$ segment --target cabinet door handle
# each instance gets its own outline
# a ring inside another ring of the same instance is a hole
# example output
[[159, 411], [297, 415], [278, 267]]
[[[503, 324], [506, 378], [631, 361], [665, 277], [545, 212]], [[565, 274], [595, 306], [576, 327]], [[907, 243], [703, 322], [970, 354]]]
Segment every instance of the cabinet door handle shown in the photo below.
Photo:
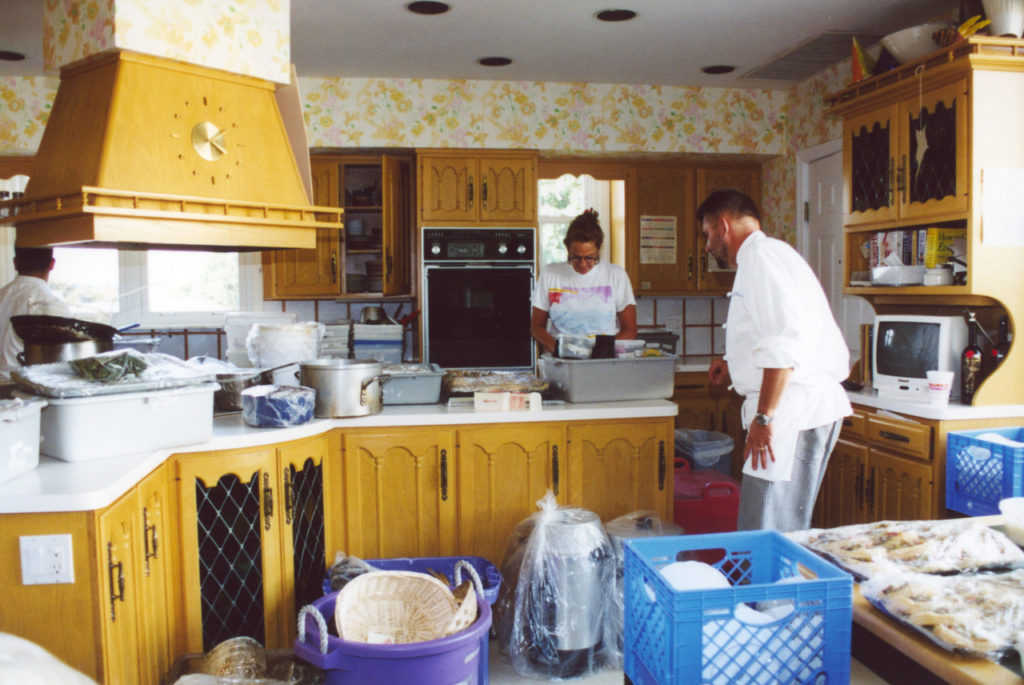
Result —
[[552, 449], [552, 479], [553, 491], [556, 496], [559, 494], [559, 482], [560, 478], [559, 473], [559, 466], [558, 447], [556, 444]]
[[875, 491], [875, 467], [871, 467], [869, 471], [869, 477], [865, 487], [865, 497], [867, 505], [871, 514], [874, 515]]
[[897, 176], [898, 189], [901, 195], [900, 200], [903, 204], [907, 202], [908, 189], [909, 181], [908, 182], [909, 171], [907, 168], [907, 158], [905, 154], [901, 158], [900, 167]]
[[447, 453], [446, 449], [442, 449], [440, 455], [440, 475], [441, 497], [442, 501], [446, 501], [448, 498], [448, 476]]
[[[108, 541], [107, 547], [108, 557], [108, 576], [110, 599], [111, 613], [110, 617], [112, 622], [116, 621], [116, 611], [114, 602], [118, 600], [124, 602], [124, 598], [125, 582], [123, 570], [123, 563], [120, 561], [114, 563], [113, 558], [113, 543]], [[116, 582], [115, 579], [115, 568], [116, 570]]]
[[863, 463], [859, 465], [857, 475], [855, 479], [855, 497], [858, 507], [864, 508], [864, 465]]
[[848, 418], [844, 418], [842, 422], [843, 427], [851, 427], [853, 426], [853, 422], [852, 420]]
[[677, 385], [674, 387], [678, 390], [701, 390], [705, 389], [705, 385], [701, 384], [686, 384], [682, 385]]
[[385, 251], [385, 274], [384, 281], [386, 282], [390, 281], [391, 276], [393, 269], [393, 259], [390, 253], [389, 249]]
[[284, 478], [284, 493], [285, 521], [286, 525], [291, 525], [294, 518], [294, 481], [290, 467], [286, 467], [283, 474]]
[[469, 182], [467, 186], [467, 206], [470, 210], [473, 208], [474, 194], [474, 179], [471, 174], [469, 177]]
[[888, 179], [888, 189], [887, 196], [888, 206], [893, 206], [896, 194], [895, 187], [898, 183], [895, 168], [895, 159], [891, 156], [889, 160]]
[[708, 268], [707, 253], [703, 252], [700, 256], [700, 271], [703, 275], [708, 273]]
[[332, 251], [331, 256], [331, 275], [332, 283], [338, 283], [338, 260], [336, 251]]
[[687, 261], [687, 280], [693, 280], [694, 259], [692, 254], [689, 254]]
[[481, 185], [482, 183], [482, 208], [487, 209], [488, 207], [487, 175], [482, 178]]
[[270, 484], [270, 473], [265, 471], [263, 475], [264, 485], [264, 524], [265, 530], [271, 530], [271, 521], [273, 514], [273, 493]]
[[145, 574], [148, 578], [150, 574], [150, 558], [158, 558], [158, 537], [156, 525], [150, 525], [148, 513], [148, 508], [144, 506], [142, 514], [143, 520]]
[[910, 442], [910, 438], [904, 435], [887, 431], [879, 431], [879, 436], [886, 439], [897, 442], [908, 443]]
[[665, 441], [659, 441], [658, 454], [658, 490], [665, 490], [665, 484], [667, 469], [665, 450]]

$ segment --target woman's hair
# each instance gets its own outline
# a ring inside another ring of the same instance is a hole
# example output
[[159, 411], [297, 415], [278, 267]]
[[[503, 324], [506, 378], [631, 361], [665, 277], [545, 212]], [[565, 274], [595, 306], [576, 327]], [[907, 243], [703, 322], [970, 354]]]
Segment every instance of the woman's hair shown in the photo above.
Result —
[[568, 251], [571, 244], [577, 242], [593, 242], [599, 251], [602, 246], [604, 233], [598, 221], [598, 212], [591, 208], [586, 210], [572, 220], [567, 230], [563, 243]]

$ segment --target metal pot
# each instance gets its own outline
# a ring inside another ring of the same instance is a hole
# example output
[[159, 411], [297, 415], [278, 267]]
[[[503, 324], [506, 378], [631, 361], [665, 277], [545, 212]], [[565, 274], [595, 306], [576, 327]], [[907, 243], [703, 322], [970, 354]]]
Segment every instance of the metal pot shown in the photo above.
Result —
[[24, 342], [24, 352], [18, 354], [17, 359], [24, 366], [47, 363], [62, 362], [92, 356], [99, 353], [113, 350], [113, 342], [109, 339], [104, 340], [82, 340], [74, 342]]
[[229, 412], [242, 410], [242, 401], [241, 392], [248, 387], [259, 385], [273, 384], [275, 372], [292, 364], [288, 364], [264, 370], [258, 369], [252, 369], [235, 372], [223, 372], [217, 374], [216, 379], [221, 388], [214, 393], [214, 410], [219, 411]]
[[300, 381], [302, 386], [313, 388], [316, 392], [314, 414], [318, 417], [353, 417], [380, 413], [382, 406], [382, 386], [390, 379], [390, 375], [382, 373], [383, 364], [375, 360], [320, 359], [300, 363]]

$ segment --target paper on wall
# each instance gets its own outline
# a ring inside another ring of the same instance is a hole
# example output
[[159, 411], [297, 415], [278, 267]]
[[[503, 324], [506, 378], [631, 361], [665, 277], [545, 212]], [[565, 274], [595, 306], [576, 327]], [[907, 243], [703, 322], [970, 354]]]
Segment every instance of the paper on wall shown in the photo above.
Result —
[[982, 170], [982, 221], [981, 242], [986, 247], [1024, 247], [1024, 220], [1019, 211], [1019, 198], [1024, 188], [1024, 168], [987, 168]]
[[676, 264], [678, 233], [677, 220], [676, 216], [663, 216], [641, 215], [640, 222], [639, 260], [641, 264]]

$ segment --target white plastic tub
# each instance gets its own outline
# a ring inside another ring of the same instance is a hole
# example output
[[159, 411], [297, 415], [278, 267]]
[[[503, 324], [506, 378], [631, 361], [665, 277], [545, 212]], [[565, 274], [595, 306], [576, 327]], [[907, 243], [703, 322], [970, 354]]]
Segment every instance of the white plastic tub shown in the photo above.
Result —
[[563, 359], [544, 357], [539, 360], [539, 376], [549, 382], [555, 394], [569, 402], [578, 403], [670, 398], [674, 391], [674, 374], [676, 357], [672, 356], [610, 359]]
[[41, 416], [41, 453], [68, 462], [84, 461], [205, 442], [212, 437], [214, 391], [220, 387], [216, 382], [179, 388], [68, 399], [50, 399]]
[[28, 400], [21, 404], [11, 406], [0, 411], [0, 483], [10, 480], [17, 476], [32, 470], [38, 465], [40, 437], [40, 411], [48, 403], [44, 400]]

